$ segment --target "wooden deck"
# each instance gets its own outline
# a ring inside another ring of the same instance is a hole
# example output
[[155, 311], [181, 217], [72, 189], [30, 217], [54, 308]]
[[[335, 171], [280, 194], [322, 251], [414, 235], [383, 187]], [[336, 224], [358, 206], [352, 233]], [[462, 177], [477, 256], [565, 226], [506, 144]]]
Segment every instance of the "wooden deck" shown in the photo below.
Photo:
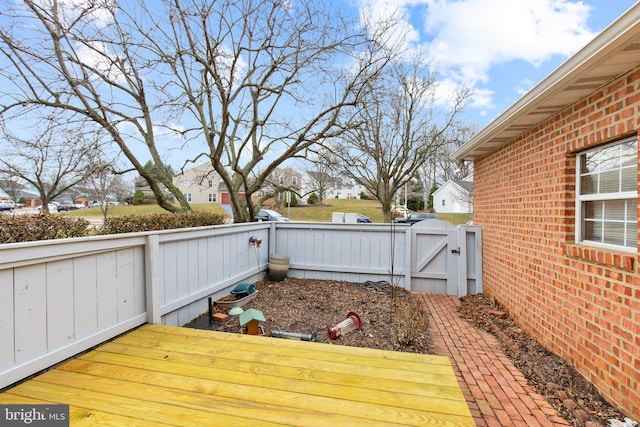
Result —
[[232, 334], [158, 325], [145, 325], [0, 394], [0, 404], [62, 403], [70, 405], [71, 425], [206, 425], [251, 426], [274, 425], [325, 426], [396, 425], [436, 426], [475, 426], [448, 357], [394, 352], [272, 338]]

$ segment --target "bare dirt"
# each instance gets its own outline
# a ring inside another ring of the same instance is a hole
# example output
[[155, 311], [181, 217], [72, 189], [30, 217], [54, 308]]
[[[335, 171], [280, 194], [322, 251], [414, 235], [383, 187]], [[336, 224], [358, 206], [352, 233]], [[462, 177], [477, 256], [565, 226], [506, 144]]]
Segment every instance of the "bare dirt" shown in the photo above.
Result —
[[[255, 283], [258, 295], [242, 309], [255, 308], [262, 312], [266, 320], [262, 325], [262, 332], [268, 336], [275, 330], [311, 335], [315, 333], [318, 342], [405, 352], [430, 353], [430, 341], [427, 331], [429, 317], [422, 305], [406, 290], [381, 282], [361, 284], [336, 281], [285, 278], [282, 282], [273, 282], [266, 279]], [[563, 359], [549, 352], [532, 338], [521, 330], [504, 309], [483, 295], [479, 294], [463, 298], [459, 313], [476, 327], [492, 333], [503, 343], [506, 352], [529, 381], [560, 413], [571, 425], [592, 427], [609, 426], [609, 419], [625, 420], [623, 414], [608, 404], [588, 381]], [[187, 326], [236, 333], [246, 333], [245, 329], [241, 327], [237, 316], [232, 316], [227, 323], [210, 322], [206, 313]], [[362, 328], [331, 340], [326, 330], [345, 320], [349, 312], [356, 312], [362, 320]], [[494, 315], [491, 311], [505, 311], [505, 319]], [[214, 312], [225, 313], [229, 311], [214, 306]]]
[[[574, 369], [570, 364], [560, 357], [551, 353], [534, 339], [519, 328], [513, 319], [501, 306], [482, 294], [463, 297], [460, 309], [461, 316], [469, 321], [475, 326], [494, 334], [503, 344], [507, 353], [517, 367], [542, 396], [555, 407], [562, 416], [574, 426], [609, 426], [609, 419], [624, 420], [624, 415], [605, 401], [599, 394], [593, 385]], [[491, 313], [496, 311], [504, 313], [504, 318]]]

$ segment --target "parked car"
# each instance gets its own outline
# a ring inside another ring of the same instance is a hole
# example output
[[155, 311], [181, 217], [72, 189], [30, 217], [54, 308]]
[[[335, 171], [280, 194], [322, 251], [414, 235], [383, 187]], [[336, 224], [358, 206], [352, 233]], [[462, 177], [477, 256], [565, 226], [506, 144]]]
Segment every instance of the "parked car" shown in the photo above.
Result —
[[361, 214], [357, 214], [357, 223], [372, 223], [372, 219], [371, 218]]
[[409, 210], [406, 206], [398, 205], [396, 206], [392, 206], [391, 209], [391, 214], [394, 216], [401, 216], [405, 217], [409, 214]]
[[0, 200], [0, 211], [10, 211], [14, 210], [15, 206], [14, 202], [11, 200]]
[[289, 222], [288, 218], [273, 210], [262, 209], [256, 214], [255, 221], [270, 221], [285, 222]]
[[65, 211], [76, 210], [78, 209], [73, 203], [69, 202], [62, 202], [57, 205], [57, 211], [60, 212]]
[[[53, 202], [48, 204], [48, 210], [50, 213], [57, 212], [57, 208], [58, 204], [57, 202]], [[39, 211], [43, 210], [42, 209], [42, 206], [40, 205], [35, 208]]]
[[437, 215], [434, 213], [412, 213], [407, 215], [407, 217], [402, 217], [394, 219], [396, 223], [406, 223], [412, 225], [416, 223], [424, 220], [433, 219], [437, 219]]

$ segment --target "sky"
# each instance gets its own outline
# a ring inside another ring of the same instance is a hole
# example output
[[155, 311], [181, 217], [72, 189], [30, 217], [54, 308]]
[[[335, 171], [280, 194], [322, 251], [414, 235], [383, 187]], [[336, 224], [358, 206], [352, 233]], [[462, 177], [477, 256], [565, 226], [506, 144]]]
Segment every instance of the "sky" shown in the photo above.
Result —
[[479, 130], [500, 114], [635, 4], [633, 0], [381, 0], [359, 0], [360, 14], [381, 18], [397, 11], [403, 14], [402, 24], [411, 35], [410, 40], [412, 47], [423, 47], [432, 59], [432, 65], [438, 73], [441, 99], [446, 98], [447, 90], [464, 84], [473, 91], [462, 117]]
[[[357, 16], [382, 20], [394, 14], [401, 17], [398, 31], [404, 30], [409, 36], [406, 40], [407, 51], [419, 48], [426, 52], [434, 69], [439, 75], [439, 99], [444, 102], [452, 89], [465, 85], [472, 93], [460, 118], [477, 132], [501, 113], [637, 2], [630, 0], [349, 0], [339, 3], [335, 0], [314, 0], [320, 2], [336, 2], [336, 10], [344, 7]], [[180, 150], [167, 150], [166, 161], [178, 168], [192, 154], [171, 138], [175, 134], [159, 135], [158, 139]], [[63, 0], [69, 4], [81, 4], [89, 0]], [[137, 156], [145, 162], [149, 157], [143, 153]], [[169, 123], [175, 128], [181, 129], [180, 124]]]

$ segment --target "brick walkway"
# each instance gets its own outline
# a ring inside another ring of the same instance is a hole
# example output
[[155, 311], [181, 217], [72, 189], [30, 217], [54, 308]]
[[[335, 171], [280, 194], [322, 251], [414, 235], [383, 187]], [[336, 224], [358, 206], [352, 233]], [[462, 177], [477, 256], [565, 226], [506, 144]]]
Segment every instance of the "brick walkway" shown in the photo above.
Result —
[[502, 346], [494, 336], [478, 329], [459, 317], [457, 309], [460, 304], [459, 298], [443, 295], [415, 294], [425, 304], [430, 314], [429, 330], [432, 340], [434, 354], [450, 356], [457, 377], [477, 426], [522, 426], [526, 427], [545, 426], [565, 426], [569, 425], [548, 402], [529, 385], [524, 377], [502, 350]]

